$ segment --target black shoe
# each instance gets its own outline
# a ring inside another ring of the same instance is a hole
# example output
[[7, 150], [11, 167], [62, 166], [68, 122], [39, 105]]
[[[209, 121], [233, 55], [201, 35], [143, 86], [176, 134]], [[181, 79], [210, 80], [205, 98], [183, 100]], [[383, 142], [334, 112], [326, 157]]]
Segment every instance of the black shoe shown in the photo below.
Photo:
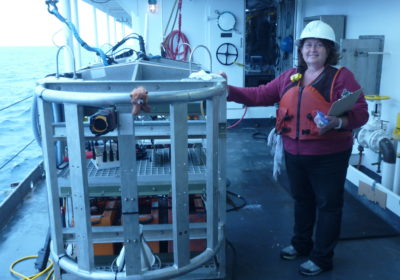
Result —
[[295, 248], [291, 245], [288, 246], [282, 249], [280, 253], [280, 257], [285, 260], [292, 260], [296, 259], [299, 255], [299, 254]]
[[302, 275], [309, 276], [315, 276], [325, 271], [313, 262], [314, 261], [308, 260], [300, 265], [299, 270], [299, 271]]

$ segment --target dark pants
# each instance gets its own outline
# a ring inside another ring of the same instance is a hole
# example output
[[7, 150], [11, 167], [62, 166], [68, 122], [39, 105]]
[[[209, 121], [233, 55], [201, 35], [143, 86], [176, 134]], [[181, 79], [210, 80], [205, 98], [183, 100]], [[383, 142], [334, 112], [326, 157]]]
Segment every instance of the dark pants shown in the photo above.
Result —
[[[332, 268], [332, 260], [335, 247], [339, 238], [340, 232], [342, 214], [344, 186], [349, 159], [352, 150], [329, 155], [315, 156], [293, 155], [285, 152], [286, 166], [292, 195], [295, 201], [295, 205], [294, 209], [295, 215], [294, 234], [292, 240], [292, 244], [300, 254], [308, 255], [311, 260], [323, 269], [327, 270]], [[314, 229], [315, 225], [315, 242], [312, 240]]]

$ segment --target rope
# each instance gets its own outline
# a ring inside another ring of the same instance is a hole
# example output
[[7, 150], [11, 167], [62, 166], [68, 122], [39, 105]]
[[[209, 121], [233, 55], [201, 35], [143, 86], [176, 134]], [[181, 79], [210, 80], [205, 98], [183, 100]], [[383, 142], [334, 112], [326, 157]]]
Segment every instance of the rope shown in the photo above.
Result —
[[32, 97], [32, 95], [27, 97], [26, 97], [9, 105], [6, 106], [0, 109], [0, 111], [2, 111], [13, 106], [26, 100]]
[[[56, 5], [56, 1], [52, 0], [53, 1], [46, 1], [48, 8], [48, 12], [52, 14], [58, 18], [61, 22], [65, 23], [73, 34], [75, 38], [82, 47], [87, 50], [92, 52], [96, 52], [97, 55], [101, 57], [102, 60], [104, 65], [109, 65], [107, 57], [103, 51], [99, 48], [95, 48], [90, 46], [84, 41], [82, 39], [79, 35], [74, 25], [60, 14]], [[52, 8], [52, 10], [50, 6], [54, 7]]]
[[34, 139], [33, 139], [27, 144], [18, 152], [11, 158], [3, 164], [0, 168], [0, 170], [2, 169], [14, 159], [23, 151], [36, 140]]

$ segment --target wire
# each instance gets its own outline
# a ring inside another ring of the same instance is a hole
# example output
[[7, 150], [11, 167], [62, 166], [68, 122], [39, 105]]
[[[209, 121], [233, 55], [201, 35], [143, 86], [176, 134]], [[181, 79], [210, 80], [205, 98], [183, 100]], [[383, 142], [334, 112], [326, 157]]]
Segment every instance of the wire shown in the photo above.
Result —
[[235, 269], [237, 266], [236, 264], [237, 260], [237, 253], [235, 248], [231, 242], [227, 239], [226, 240], [227, 247], [230, 247], [232, 249], [233, 255], [232, 266], [232, 270], [231, 274], [232, 272], [231, 279], [234, 280], [235, 280]]
[[19, 151], [7, 161], [0, 167], [0, 170], [6, 166], [8, 164], [14, 159], [23, 151], [36, 140], [34, 139], [33, 139], [27, 144]]
[[102, 60], [104, 65], [109, 65], [107, 56], [105, 54], [100, 48], [95, 48], [90, 46], [84, 41], [83, 41], [75, 27], [74, 24], [65, 18], [60, 14], [56, 5], [56, 1], [52, 1], [48, 0], [50, 1], [46, 1], [46, 3], [48, 7], [48, 12], [56, 17], [68, 27], [80, 45], [85, 49], [89, 51], [94, 52], [99, 56], [100, 56]]
[[133, 39], [138, 40], [139, 44], [139, 51], [136, 51], [130, 48], [129, 49], [133, 50], [132, 53], [132, 55], [134, 51], [137, 55], [137, 59], [142, 58], [145, 60], [147, 60], [147, 58], [145, 48], [145, 44], [142, 36], [137, 33], [131, 33], [126, 36], [120, 41], [118, 42], [113, 46], [106, 52], [106, 55], [110, 53], [113, 57], [117, 52], [115, 51], [124, 44], [130, 39]]
[[231, 125], [227, 127], [229, 129], [234, 127], [238, 125], [244, 118], [247, 112], [248, 107], [246, 105], [245, 108], [244, 112], [242, 116], [238, 121]]
[[32, 97], [32, 95], [27, 97], [26, 97], [9, 105], [6, 106], [0, 109], [0, 111], [2, 111], [15, 105], [28, 99]]
[[[186, 61], [190, 49], [188, 45], [190, 45], [186, 35], [178, 30], [174, 30], [166, 37], [162, 44], [164, 48], [166, 53], [166, 57], [174, 60], [178, 60], [178, 57], [182, 57], [179, 60]], [[184, 44], [183, 51], [180, 52], [178, 46], [179, 48], [180, 44]]]
[[110, 0], [99, 1], [97, 0], [90, 0], [91, 2], [99, 4], [104, 4], [110, 2]]
[[23, 278], [20, 280], [33, 280], [38, 278], [46, 274], [47, 273], [45, 280], [49, 280], [53, 275], [53, 280], [55, 280], [55, 277], [53, 273], [55, 269], [52, 269], [53, 265], [53, 262], [50, 258], [48, 261], [50, 264], [42, 271], [36, 274], [34, 274], [30, 276], [26, 276], [14, 270], [14, 266], [19, 263], [26, 260], [31, 259], [35, 259], [39, 256], [35, 255], [34, 256], [30, 256], [24, 257], [15, 261], [11, 264], [9, 269], [10, 273]]
[[236, 211], [241, 209], [248, 204], [245, 198], [239, 194], [229, 191], [227, 191], [227, 195], [228, 195], [232, 196], [241, 200], [242, 200], [242, 204], [240, 205], [236, 205], [233, 201], [229, 196], [227, 196], [227, 201], [229, 205], [230, 203], [233, 207], [227, 210], [226, 212]]
[[[181, 56], [181, 61], [186, 61], [189, 50], [189, 42], [185, 34], [181, 32], [182, 26], [182, 0], [175, 1], [175, 3], [168, 21], [168, 26], [176, 5], [178, 4], [176, 11], [174, 22], [171, 29], [172, 30], [164, 40], [162, 44], [165, 50], [165, 57], [176, 60]], [[173, 30], [177, 20], [178, 18], [178, 30]], [[179, 52], [180, 46], [182, 43], [184, 46], [182, 52]], [[165, 35], [167, 28], [166, 27], [164, 34]]]

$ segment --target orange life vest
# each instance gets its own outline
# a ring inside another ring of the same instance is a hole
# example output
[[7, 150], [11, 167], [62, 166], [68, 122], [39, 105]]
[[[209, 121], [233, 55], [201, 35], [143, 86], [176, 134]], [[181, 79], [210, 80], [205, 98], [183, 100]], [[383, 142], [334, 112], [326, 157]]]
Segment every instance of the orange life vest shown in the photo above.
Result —
[[318, 135], [319, 129], [314, 122], [314, 118], [318, 111], [327, 114], [332, 104], [334, 83], [337, 76], [341, 69], [336, 69], [336, 74], [327, 77], [322, 80], [318, 81], [319, 85], [331, 85], [329, 95], [329, 101], [325, 100], [322, 94], [316, 89], [314, 84], [309, 85], [302, 87], [299, 82], [288, 89], [281, 98], [277, 112], [276, 129], [278, 133], [282, 134], [294, 139], [303, 140], [314, 140], [330, 138], [345, 138], [351, 136], [351, 131], [333, 129], [322, 135]]

